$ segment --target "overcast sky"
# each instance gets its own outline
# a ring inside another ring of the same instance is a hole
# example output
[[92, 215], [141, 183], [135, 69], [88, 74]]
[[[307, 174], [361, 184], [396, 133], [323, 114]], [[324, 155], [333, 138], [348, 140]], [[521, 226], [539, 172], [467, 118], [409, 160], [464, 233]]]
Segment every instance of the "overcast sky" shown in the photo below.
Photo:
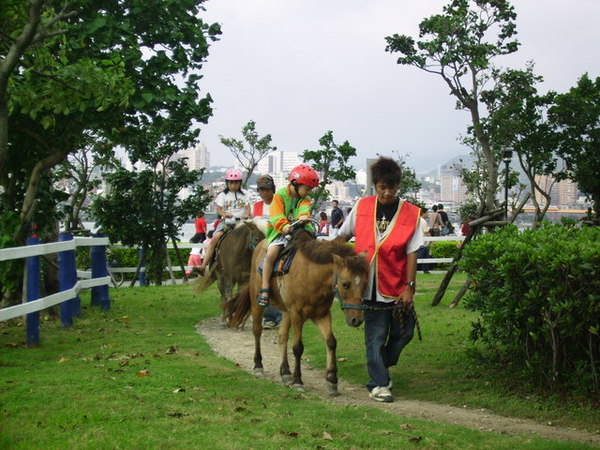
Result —
[[[396, 64], [397, 56], [385, 52], [385, 36], [396, 33], [418, 37], [418, 25], [422, 19], [441, 12], [446, 0], [208, 0], [202, 17], [209, 23], [221, 22], [223, 34], [219, 42], [213, 43], [203, 71], [203, 89], [213, 97], [214, 113], [208, 124], [201, 126], [200, 140], [206, 144], [211, 155], [211, 165], [233, 165], [235, 160], [219, 140], [219, 135], [241, 139], [241, 127], [253, 119], [261, 136], [269, 132], [279, 150], [298, 152], [319, 148], [318, 139], [329, 130], [333, 131], [335, 142], [349, 141], [357, 150], [358, 156], [351, 162], [357, 167], [364, 167], [365, 159], [379, 154], [391, 156], [393, 150], [408, 155], [408, 165], [421, 172], [469, 151], [456, 142], [459, 135], [464, 134], [469, 120], [468, 113], [454, 109], [456, 102], [439, 76], [429, 74], [415, 68]], [[517, 15], [517, 38], [522, 44], [517, 54], [497, 59], [496, 64], [504, 67], [523, 68], [526, 61], [535, 60], [535, 72], [546, 78], [541, 90], [567, 91], [585, 71], [592, 77], [600, 76], [600, 0], [513, 0]]]

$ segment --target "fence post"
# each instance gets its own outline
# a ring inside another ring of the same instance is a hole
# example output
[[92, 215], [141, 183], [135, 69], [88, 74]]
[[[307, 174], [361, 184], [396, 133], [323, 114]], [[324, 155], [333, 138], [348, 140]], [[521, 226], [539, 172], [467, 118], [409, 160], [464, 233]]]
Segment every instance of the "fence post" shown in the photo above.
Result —
[[145, 253], [143, 248], [140, 248], [138, 252], [138, 256], [141, 262], [139, 276], [139, 282], [140, 286], [144, 286], [146, 285], [146, 281], [145, 272], [143, 269], [145, 268], [145, 260], [144, 262]]
[[[40, 256], [31, 256], [26, 259], [27, 281], [27, 295], [26, 300], [27, 302], [34, 301], [40, 298]], [[26, 319], [26, 337], [27, 345], [39, 345], [39, 330], [40, 316], [39, 311], [27, 314]], [[35, 245], [39, 244], [39, 239], [37, 238], [31, 237], [27, 239], [27, 245]]]
[[[77, 278], [75, 259], [75, 250], [69, 250], [58, 253], [59, 269], [59, 287], [60, 291], [64, 291], [73, 288], [76, 282]], [[61, 322], [65, 328], [69, 327], [73, 325], [73, 317], [79, 315], [80, 311], [80, 298], [77, 296], [67, 301], [61, 302], [60, 309]], [[73, 235], [68, 233], [60, 233], [58, 241], [68, 241], [73, 239]]]
[[[99, 278], [108, 276], [108, 273], [106, 259], [106, 249], [104, 245], [100, 245], [96, 246], [92, 246], [90, 251], [91, 255], [92, 269], [92, 278]], [[108, 285], [103, 285], [101, 286], [96, 286], [91, 288], [91, 304], [94, 306], [100, 306], [103, 311], [109, 311], [111, 306], [110, 302]], [[104, 234], [96, 234], [92, 236], [100, 238], [105, 236], [103, 235]]]

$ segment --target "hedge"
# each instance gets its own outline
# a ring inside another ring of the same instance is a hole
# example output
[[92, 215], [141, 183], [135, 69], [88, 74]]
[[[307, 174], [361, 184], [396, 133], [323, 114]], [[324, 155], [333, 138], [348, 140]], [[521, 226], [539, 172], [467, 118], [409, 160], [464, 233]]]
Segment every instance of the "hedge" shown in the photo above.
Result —
[[474, 339], [481, 339], [500, 361], [516, 375], [533, 381], [540, 386], [553, 391], [568, 390], [584, 390], [600, 393], [599, 375], [600, 364], [600, 228], [567, 228], [560, 225], [547, 224], [538, 229], [520, 232], [513, 225], [497, 232], [481, 236], [466, 247], [460, 265], [473, 279], [472, 289], [465, 300], [466, 307], [479, 312], [481, 317], [473, 326], [472, 334]]

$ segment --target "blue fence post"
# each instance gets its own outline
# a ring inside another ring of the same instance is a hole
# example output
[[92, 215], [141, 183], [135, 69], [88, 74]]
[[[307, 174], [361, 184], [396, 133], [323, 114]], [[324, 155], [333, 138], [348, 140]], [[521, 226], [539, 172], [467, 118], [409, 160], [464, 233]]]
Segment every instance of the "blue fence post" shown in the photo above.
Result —
[[[106, 248], [103, 244], [96, 246], [92, 246], [90, 251], [92, 264], [92, 278], [99, 278], [108, 276], [108, 272], [106, 260]], [[100, 286], [91, 287], [91, 303], [95, 306], [100, 306], [103, 311], [107, 311], [110, 310], [110, 301], [108, 284]], [[96, 234], [92, 236], [100, 238], [105, 236], [103, 235], [104, 234]]]
[[[145, 286], [146, 282], [145, 271], [142, 270], [145, 269], [145, 262], [143, 262], [142, 263], [140, 267], [139, 278], [139, 282], [140, 286]], [[144, 255], [144, 249], [140, 248], [138, 252], [138, 256], [141, 262], [142, 261], [143, 261]]]
[[[27, 302], [34, 301], [40, 298], [40, 256], [32, 256], [27, 258], [26, 257], [27, 273], [27, 295], [26, 300]], [[26, 337], [27, 345], [39, 345], [39, 316], [40, 318], [39, 311], [27, 314], [26, 319]], [[38, 238], [31, 237], [27, 239], [27, 245], [35, 245], [39, 244]]]
[[[64, 291], [73, 288], [77, 280], [76, 266], [75, 261], [75, 250], [69, 250], [58, 253], [59, 271], [59, 287], [60, 291]], [[60, 309], [61, 322], [65, 328], [73, 325], [73, 317], [79, 314], [80, 301], [78, 296], [66, 301], [62, 302]], [[68, 233], [60, 233], [58, 241], [68, 241], [73, 239], [73, 235]]]

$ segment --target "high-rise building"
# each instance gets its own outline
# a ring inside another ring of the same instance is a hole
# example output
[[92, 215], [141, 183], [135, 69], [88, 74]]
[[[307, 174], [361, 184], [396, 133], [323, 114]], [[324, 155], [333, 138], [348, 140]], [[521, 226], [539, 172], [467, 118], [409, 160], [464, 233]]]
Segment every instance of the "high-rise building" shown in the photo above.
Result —
[[200, 143], [195, 146], [179, 152], [178, 155], [180, 158], [187, 157], [187, 163], [188, 167], [192, 170], [197, 170], [210, 167], [210, 154], [207, 149], [206, 145], [204, 143]]
[[260, 174], [282, 174], [287, 175], [293, 168], [301, 163], [298, 153], [293, 152], [275, 151], [264, 157], [258, 164], [255, 170], [255, 173]]

